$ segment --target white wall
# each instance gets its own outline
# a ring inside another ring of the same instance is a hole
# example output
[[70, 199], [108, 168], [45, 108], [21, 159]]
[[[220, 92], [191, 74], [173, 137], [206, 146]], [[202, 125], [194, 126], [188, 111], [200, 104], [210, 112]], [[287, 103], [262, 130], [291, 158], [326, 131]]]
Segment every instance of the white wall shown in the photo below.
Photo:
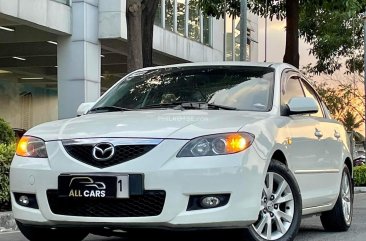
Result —
[[14, 21], [26, 24], [33, 27], [60, 34], [71, 34], [71, 8], [64, 4], [55, 1], [49, 0], [0, 0], [0, 13], [2, 17], [6, 17]]

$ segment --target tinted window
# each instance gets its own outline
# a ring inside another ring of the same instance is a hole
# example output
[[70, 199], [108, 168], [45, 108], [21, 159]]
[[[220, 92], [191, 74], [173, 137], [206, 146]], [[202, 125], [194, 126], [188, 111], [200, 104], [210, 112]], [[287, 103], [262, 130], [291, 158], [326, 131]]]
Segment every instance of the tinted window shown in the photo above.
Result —
[[304, 94], [298, 77], [294, 76], [292, 77], [290, 77], [285, 84], [285, 86], [282, 90], [282, 94], [281, 103], [283, 105], [287, 105], [291, 98], [296, 97], [304, 97]]
[[316, 92], [314, 90], [306, 81], [302, 80], [306, 97], [313, 98], [317, 104], [318, 108], [318, 112], [313, 114], [311, 114], [311, 116], [320, 117], [324, 117], [323, 114], [322, 109], [317, 96]]
[[225, 67], [205, 66], [203, 67], [181, 67], [147, 70], [136, 72], [127, 76], [105, 95], [101, 99], [94, 107], [95, 108], [106, 106], [114, 106], [132, 109], [145, 108], [152, 105], [163, 104], [167, 104], [179, 102], [203, 102], [232, 107], [240, 110], [263, 111], [267, 111], [271, 109], [274, 77], [274, 69], [265, 67], [235, 67], [231, 66]]

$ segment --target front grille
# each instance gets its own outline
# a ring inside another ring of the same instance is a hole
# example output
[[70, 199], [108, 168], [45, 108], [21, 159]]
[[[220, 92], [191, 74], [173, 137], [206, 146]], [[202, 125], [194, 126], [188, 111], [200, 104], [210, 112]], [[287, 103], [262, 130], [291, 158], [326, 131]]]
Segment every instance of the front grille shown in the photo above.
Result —
[[101, 199], [72, 198], [64, 197], [58, 197], [58, 190], [48, 190], [47, 192], [48, 200], [51, 210], [54, 214], [72, 216], [95, 217], [136, 217], [157, 216], [161, 214], [165, 201], [166, 194], [165, 191], [145, 191], [143, 195], [139, 196], [132, 196], [127, 199], [107, 199], [109, 198]]
[[101, 161], [94, 159], [93, 154], [93, 150], [94, 144], [85, 144], [65, 145], [64, 143], [64, 147], [68, 154], [79, 161], [99, 168], [104, 168], [126, 162], [141, 156], [153, 149], [157, 145], [121, 145], [115, 146], [115, 153], [113, 157], [109, 160], [105, 161]]

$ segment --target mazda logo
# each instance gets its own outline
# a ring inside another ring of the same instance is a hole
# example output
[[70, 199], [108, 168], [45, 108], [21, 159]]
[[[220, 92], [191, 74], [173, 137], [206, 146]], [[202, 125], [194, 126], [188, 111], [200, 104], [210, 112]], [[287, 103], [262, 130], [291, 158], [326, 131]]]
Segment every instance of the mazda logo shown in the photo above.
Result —
[[94, 146], [92, 154], [95, 159], [101, 161], [106, 161], [111, 159], [114, 155], [115, 151], [115, 147], [110, 143], [100, 143]]

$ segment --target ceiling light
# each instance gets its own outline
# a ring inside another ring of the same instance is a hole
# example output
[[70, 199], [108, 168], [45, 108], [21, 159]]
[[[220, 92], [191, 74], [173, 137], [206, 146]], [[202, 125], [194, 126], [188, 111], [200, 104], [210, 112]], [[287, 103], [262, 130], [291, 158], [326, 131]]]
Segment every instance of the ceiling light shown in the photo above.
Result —
[[9, 74], [13, 72], [5, 70], [0, 70], [0, 74]]
[[23, 58], [14, 56], [15, 57], [11, 57], [14, 59], [21, 60], [21, 61], [25, 61], [27, 59]]
[[24, 80], [42, 80], [45, 78], [41, 77], [25, 77], [20, 79]]
[[0, 26], [0, 29], [3, 30], [11, 32], [14, 32], [15, 30], [15, 29], [2, 26]]
[[48, 41], [46, 42], [54, 45], [58, 45], [58, 43], [54, 41]]
[[102, 55], [100, 56], [103, 58], [106, 56]]

